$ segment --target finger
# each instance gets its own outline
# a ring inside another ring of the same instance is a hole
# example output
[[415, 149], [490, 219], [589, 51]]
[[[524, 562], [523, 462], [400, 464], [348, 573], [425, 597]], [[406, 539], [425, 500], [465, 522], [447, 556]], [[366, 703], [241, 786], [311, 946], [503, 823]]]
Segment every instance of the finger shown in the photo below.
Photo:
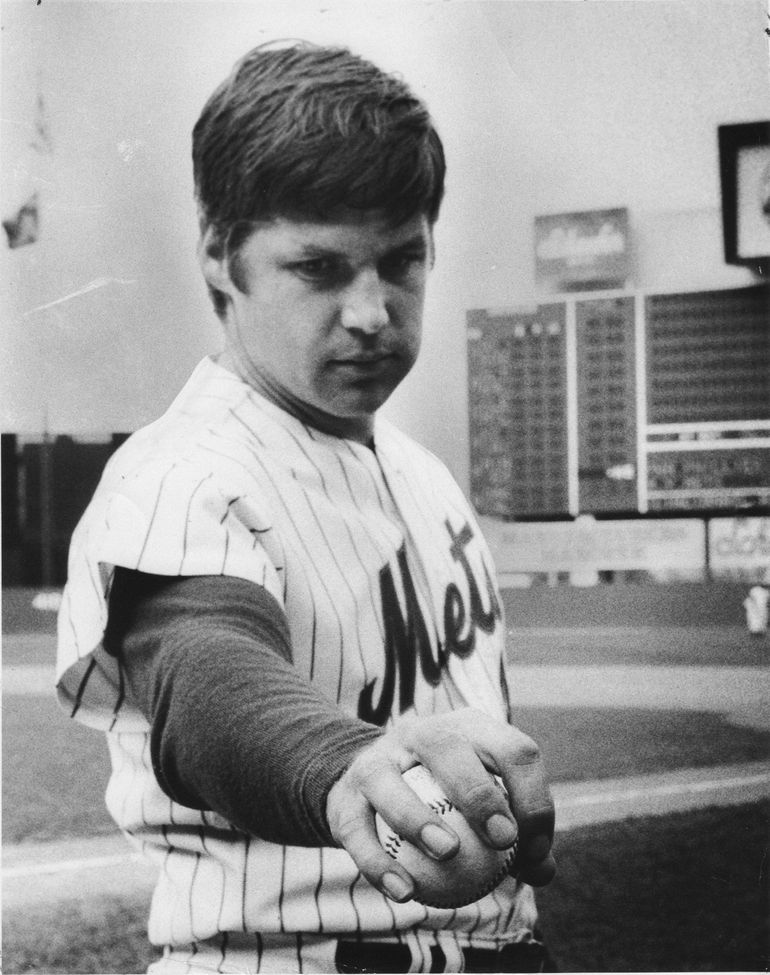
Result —
[[506, 849], [515, 842], [518, 831], [505, 791], [495, 780], [466, 736], [454, 730], [442, 727], [424, 734], [414, 750], [417, 756], [439, 782], [449, 798], [481, 838], [493, 848]]
[[400, 836], [419, 848], [429, 856], [438, 860], [448, 859], [456, 853], [459, 847], [459, 838], [447, 823], [422, 800], [402, 778], [401, 769], [384, 762], [375, 748], [366, 753], [362, 753], [352, 765], [347, 774], [351, 786], [359, 791], [392, 829]]
[[515, 865], [523, 879], [525, 873], [534, 877], [553, 873], [551, 850], [553, 843], [555, 820], [555, 811], [542, 758], [538, 747], [533, 740], [516, 729], [512, 729], [517, 742], [515, 751], [501, 773], [509, 793], [511, 807], [519, 827], [519, 845]]
[[[427, 736], [421, 727], [418, 740], [411, 742], [412, 728], [406, 727], [408, 742], [416, 753], [427, 755], [425, 741], [430, 742], [431, 754], [437, 754], [436, 759], [426, 757], [426, 763], [433, 762], [433, 771], [448, 788], [463, 788], [462, 778], [468, 775], [473, 762], [468, 750], [482, 763], [499, 774], [509, 795], [491, 793], [474, 785], [475, 795], [471, 793], [464, 801], [457, 797], [457, 803], [481, 835], [501, 839], [501, 846], [511, 845], [505, 829], [511, 829], [511, 816], [518, 826], [518, 841], [517, 860], [524, 871], [535, 871], [549, 857], [553, 839], [555, 814], [543, 760], [537, 744], [519, 729], [509, 725], [503, 725], [476, 711], [467, 710], [453, 714], [453, 726], [442, 723], [431, 728]], [[484, 831], [477, 828], [483, 821]], [[545, 865], [541, 873], [548, 873]]]
[[398, 902], [409, 900], [414, 895], [414, 883], [408, 872], [391, 858], [382, 847], [376, 832], [373, 810], [359, 793], [340, 780], [330, 791], [327, 807], [327, 816], [332, 835], [337, 843], [347, 851], [364, 877], [386, 896]]

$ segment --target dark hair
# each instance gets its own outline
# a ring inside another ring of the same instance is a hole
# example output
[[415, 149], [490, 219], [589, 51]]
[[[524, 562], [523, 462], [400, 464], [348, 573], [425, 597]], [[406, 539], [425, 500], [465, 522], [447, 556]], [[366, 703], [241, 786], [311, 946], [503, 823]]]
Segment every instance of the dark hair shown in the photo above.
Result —
[[212, 229], [222, 256], [235, 253], [257, 223], [281, 216], [330, 222], [341, 208], [382, 210], [395, 226], [416, 214], [424, 214], [432, 225], [437, 219], [444, 189], [445, 163], [442, 144], [425, 105], [399, 79], [343, 48], [314, 46], [303, 41], [280, 46], [262, 45], [246, 54], [208, 100], [193, 131], [193, 167], [201, 230]]

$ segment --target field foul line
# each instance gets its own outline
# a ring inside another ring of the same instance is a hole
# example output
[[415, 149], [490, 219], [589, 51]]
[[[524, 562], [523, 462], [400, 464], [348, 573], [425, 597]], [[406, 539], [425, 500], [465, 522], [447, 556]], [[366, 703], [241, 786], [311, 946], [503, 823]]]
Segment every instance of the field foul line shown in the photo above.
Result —
[[557, 803], [558, 808], [566, 809], [605, 805], [624, 802], [637, 799], [643, 800], [652, 797], [665, 797], [704, 793], [726, 789], [736, 789], [765, 785], [770, 791], [770, 773], [756, 775], [691, 782], [684, 785], [671, 784], [627, 789], [566, 798]]
[[2, 879], [24, 878], [94, 869], [124, 865], [128, 862], [135, 862], [143, 865], [145, 861], [141, 855], [130, 853], [107, 856], [82, 858], [58, 861], [51, 863], [36, 864], [2, 869]]

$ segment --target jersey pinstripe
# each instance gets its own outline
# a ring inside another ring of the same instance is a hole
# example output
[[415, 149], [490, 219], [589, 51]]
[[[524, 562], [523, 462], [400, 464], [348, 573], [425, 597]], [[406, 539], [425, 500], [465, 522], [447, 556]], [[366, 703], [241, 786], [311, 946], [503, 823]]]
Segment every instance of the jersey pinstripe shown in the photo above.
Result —
[[347, 853], [340, 849], [281, 846], [242, 834], [216, 813], [192, 810], [169, 800], [159, 788], [150, 765], [147, 723], [126, 694], [120, 669], [101, 647], [113, 568], [119, 565], [161, 575], [225, 574], [262, 584], [284, 607], [289, 622], [294, 664], [302, 675], [344, 711], [385, 726], [405, 713], [429, 714], [471, 705], [504, 720], [507, 715], [503, 670], [504, 626], [489, 553], [462, 493], [439, 460], [380, 418], [375, 421], [376, 450], [308, 428], [209, 359], [201, 363], [166, 415], [128, 440], [110, 460], [94, 498], [72, 537], [68, 577], [59, 618], [58, 691], [61, 703], [76, 719], [106, 732], [113, 765], [106, 802], [119, 827], [158, 864], [159, 877], [150, 915], [149, 936], [154, 944], [183, 945], [229, 931], [271, 936], [340, 934], [389, 936], [416, 928], [450, 932], [457, 942], [495, 945], [529, 936], [536, 918], [530, 889], [511, 880], [474, 905], [451, 911], [390, 902], [364, 880]]

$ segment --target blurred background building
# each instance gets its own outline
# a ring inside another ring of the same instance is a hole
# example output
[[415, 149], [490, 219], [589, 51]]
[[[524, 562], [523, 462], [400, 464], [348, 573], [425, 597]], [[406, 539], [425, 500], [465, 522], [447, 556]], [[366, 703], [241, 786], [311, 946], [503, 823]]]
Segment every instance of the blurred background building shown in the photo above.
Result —
[[114, 449], [127, 438], [127, 434], [114, 434], [108, 439], [87, 443], [66, 435], [30, 439], [7, 433], [2, 433], [2, 582], [4, 586], [59, 586], [65, 581], [70, 537], [96, 486], [106, 463]]

